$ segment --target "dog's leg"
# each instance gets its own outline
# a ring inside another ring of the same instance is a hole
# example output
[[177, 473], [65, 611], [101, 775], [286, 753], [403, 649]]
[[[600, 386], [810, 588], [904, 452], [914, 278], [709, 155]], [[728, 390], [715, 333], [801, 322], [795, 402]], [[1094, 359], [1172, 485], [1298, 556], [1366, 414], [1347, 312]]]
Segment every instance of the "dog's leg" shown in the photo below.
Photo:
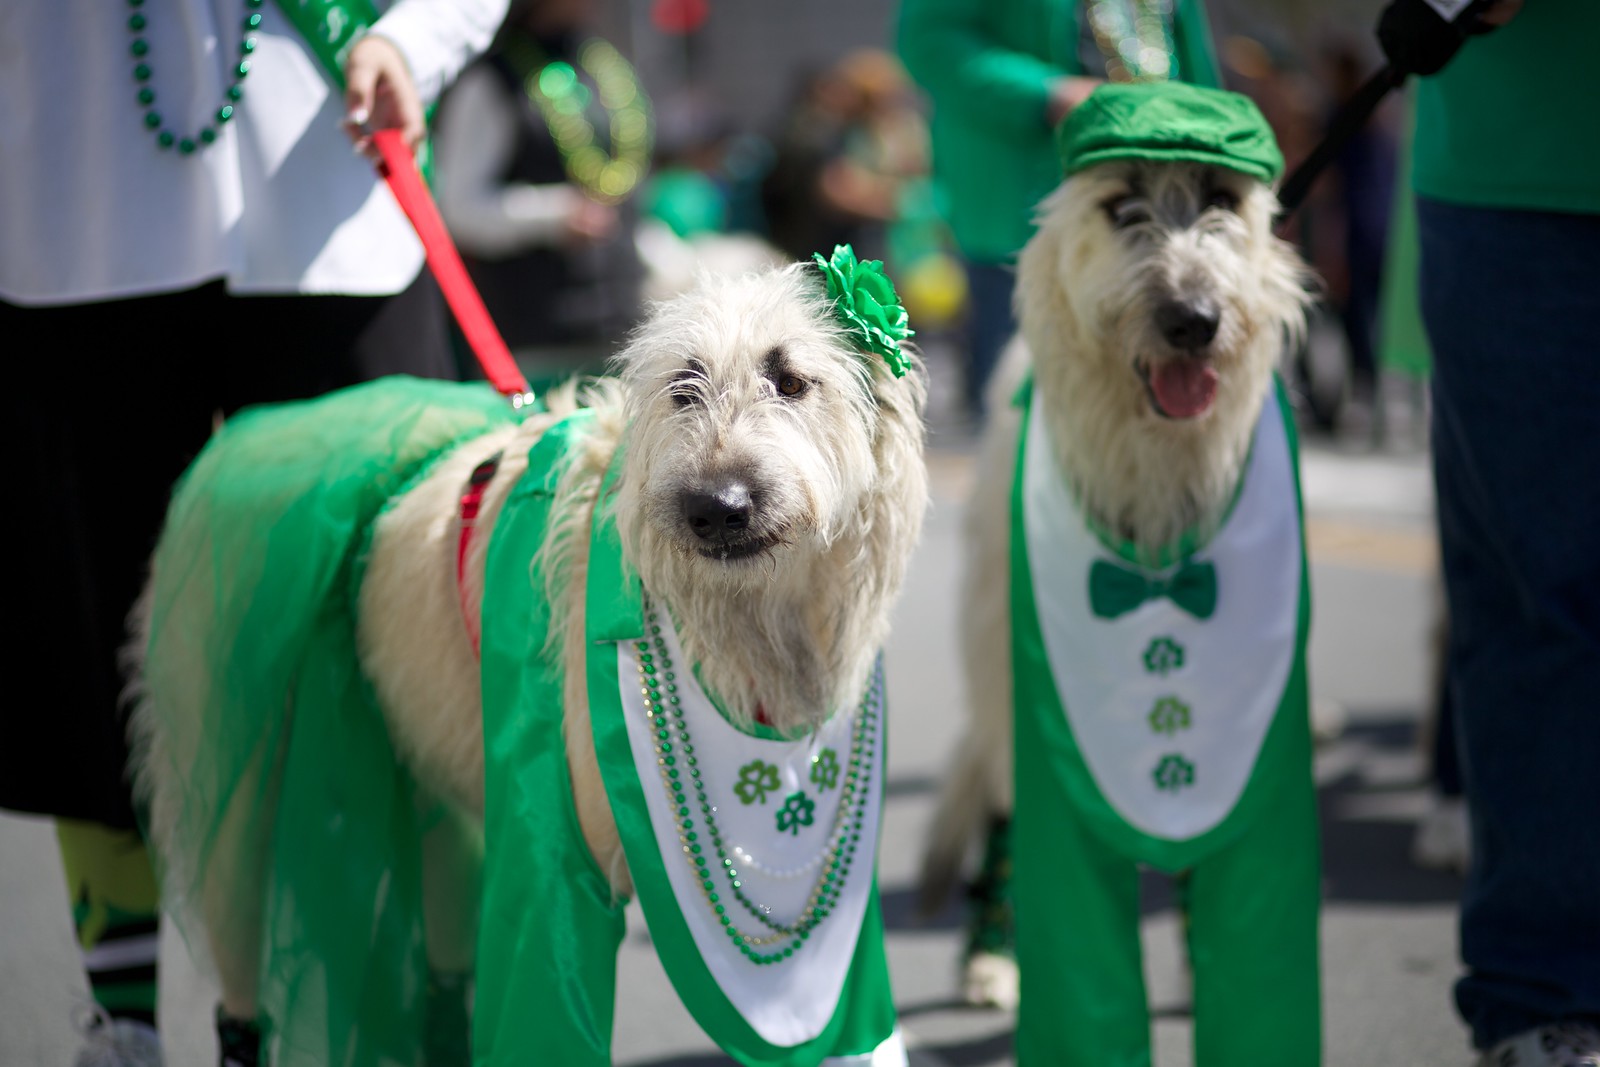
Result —
[[[1319, 861], [1315, 797], [1311, 777], [1303, 771], [1261, 810], [1241, 839], [1198, 865], [1191, 874], [1188, 896], [1190, 911], [1189, 950], [1194, 974], [1195, 1064], [1199, 1067], [1267, 1063], [1289, 1067], [1314, 1067], [1321, 1062], [1320, 987], [1318, 953]], [[1309, 765], [1308, 741], [1301, 757]]]
[[[222, 1067], [257, 1067], [262, 1064], [259, 986], [265, 927], [265, 893], [272, 820], [281, 781], [284, 733], [291, 709], [274, 740], [262, 740], [246, 763], [209, 838], [188, 825], [196, 819], [209, 826], [202, 813], [186, 810], [189, 798], [184, 776], [189, 763], [174, 754], [190, 753], [213, 728], [206, 664], [180, 643], [167, 666], [166, 706], [157, 709], [147, 673], [146, 653], [153, 639], [154, 573], [129, 615], [130, 640], [122, 655], [135, 707], [130, 726], [136, 794], [147, 807], [149, 839], [162, 859], [168, 908], [203, 943], [222, 993], [215, 1017]], [[202, 582], [183, 587], [184, 598], [173, 610], [192, 619], [209, 620], [215, 592]]]
[[475, 949], [482, 850], [482, 833], [463, 816], [419, 791], [418, 803], [432, 820], [423, 833], [421, 842], [425, 945], [429, 968], [424, 1037], [426, 1067], [467, 1067], [470, 1063], [470, 1039], [469, 1004]]
[[293, 713], [290, 709], [277, 745], [263, 744], [239, 778], [231, 803], [221, 819], [216, 839], [206, 857], [202, 885], [201, 913], [222, 994], [216, 1019], [221, 1067], [264, 1067], [259, 992], [265, 925], [265, 897], [270, 868], [270, 845], [282, 774], [283, 744]]
[[[1139, 874], [1135, 863], [1106, 846], [1079, 816], [1059, 783], [1052, 783], [1017, 811], [1018, 840], [1050, 839], [1049, 849], [1019, 853], [1014, 895], [1019, 928], [1028, 931], [1015, 947], [1022, 980], [1016, 1044], [1017, 1062], [1072, 1067], [1151, 1063], [1150, 1023], [1142, 960]], [[1048, 822], [1048, 835], [1031, 827], [1030, 819]], [[1231, 1061], [1233, 1067], [1249, 1063], [1278, 1063], [1270, 1059]]]

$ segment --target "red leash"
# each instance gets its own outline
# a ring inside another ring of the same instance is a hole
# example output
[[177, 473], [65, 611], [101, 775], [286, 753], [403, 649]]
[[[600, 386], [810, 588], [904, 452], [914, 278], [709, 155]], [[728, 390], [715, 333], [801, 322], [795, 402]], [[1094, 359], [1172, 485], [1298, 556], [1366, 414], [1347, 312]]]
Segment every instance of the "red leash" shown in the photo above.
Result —
[[536, 399], [482, 301], [465, 268], [415, 164], [414, 157], [398, 129], [374, 131], [372, 138], [384, 161], [379, 170], [417, 232], [425, 251], [427, 261], [468, 343], [491, 384], [518, 408], [534, 405]]
[[[525, 376], [521, 373], [469, 276], [400, 131], [387, 129], [374, 132], [371, 138], [384, 160], [378, 169], [421, 240], [429, 266], [476, 359], [495, 389], [510, 400], [514, 408], [532, 407], [538, 401]], [[467, 604], [467, 558], [473, 531], [487, 486], [495, 473], [501, 455], [497, 453], [474, 470], [459, 502], [459, 529], [456, 564], [458, 594], [469, 641], [477, 653], [480, 637], [477, 621]]]

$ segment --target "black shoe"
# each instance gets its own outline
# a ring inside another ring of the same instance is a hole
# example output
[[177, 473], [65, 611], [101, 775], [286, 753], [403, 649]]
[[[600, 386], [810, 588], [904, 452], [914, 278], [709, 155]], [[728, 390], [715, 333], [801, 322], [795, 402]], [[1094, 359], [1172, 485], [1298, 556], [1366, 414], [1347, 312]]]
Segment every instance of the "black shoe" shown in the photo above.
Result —
[[255, 1020], [241, 1020], [226, 1015], [219, 1003], [216, 1013], [215, 1020], [220, 1053], [220, 1067], [268, 1067], [268, 1062], [262, 1051], [262, 1028]]

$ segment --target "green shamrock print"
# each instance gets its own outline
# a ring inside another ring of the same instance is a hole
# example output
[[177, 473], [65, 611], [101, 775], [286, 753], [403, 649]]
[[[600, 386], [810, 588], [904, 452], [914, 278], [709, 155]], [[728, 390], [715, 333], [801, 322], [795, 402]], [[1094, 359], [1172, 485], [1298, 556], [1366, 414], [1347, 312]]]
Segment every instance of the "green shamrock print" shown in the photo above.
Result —
[[1146, 671], [1164, 677], [1170, 673], [1183, 667], [1185, 659], [1185, 653], [1183, 647], [1170, 637], [1163, 636], [1153, 639], [1143, 654], [1143, 663]]
[[1160, 734], [1172, 735], [1178, 731], [1189, 728], [1191, 724], [1191, 708], [1176, 697], [1168, 696], [1159, 699], [1149, 713], [1148, 720], [1153, 731]]
[[1170, 754], [1162, 757], [1152, 773], [1156, 787], [1164, 791], [1175, 792], [1194, 784], [1195, 765], [1179, 754]]
[[739, 773], [739, 780], [734, 787], [734, 791], [742, 803], [747, 806], [756, 803], [765, 803], [767, 792], [776, 790], [779, 786], [778, 770], [776, 766], [757, 759], [741, 767]]
[[781, 833], [786, 831], [796, 836], [802, 826], [811, 826], [814, 820], [814, 803], [806, 797], [803, 791], [797, 791], [786, 798], [783, 806], [776, 814], [777, 831]]
[[837, 784], [840, 771], [840, 764], [833, 748], [824, 748], [821, 753], [813, 758], [809, 776], [812, 783], [817, 786], [819, 792], [834, 788]]

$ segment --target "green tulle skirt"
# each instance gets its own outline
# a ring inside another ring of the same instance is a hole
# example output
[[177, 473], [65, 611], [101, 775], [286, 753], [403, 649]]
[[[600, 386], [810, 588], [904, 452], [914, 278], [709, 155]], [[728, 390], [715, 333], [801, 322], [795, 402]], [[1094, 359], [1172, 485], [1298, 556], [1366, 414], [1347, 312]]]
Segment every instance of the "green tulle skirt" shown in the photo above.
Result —
[[[259, 1007], [267, 1019], [274, 1067], [418, 1063], [426, 981], [420, 877], [420, 836], [444, 812], [423, 798], [397, 760], [356, 652], [355, 600], [373, 519], [453, 445], [514, 420], [510, 407], [488, 387], [396, 377], [345, 390], [314, 401], [249, 409], [224, 425], [179, 482], [157, 554], [146, 679], [160, 742], [152, 749], [153, 772], [173, 789], [179, 847], [166, 857], [168, 904], [194, 947], [205, 945], [198, 887], [208, 881], [213, 906], [264, 894], [262, 922], [241, 915], [229, 937], [260, 937]], [[241, 854], [230, 842], [254, 842]]]

